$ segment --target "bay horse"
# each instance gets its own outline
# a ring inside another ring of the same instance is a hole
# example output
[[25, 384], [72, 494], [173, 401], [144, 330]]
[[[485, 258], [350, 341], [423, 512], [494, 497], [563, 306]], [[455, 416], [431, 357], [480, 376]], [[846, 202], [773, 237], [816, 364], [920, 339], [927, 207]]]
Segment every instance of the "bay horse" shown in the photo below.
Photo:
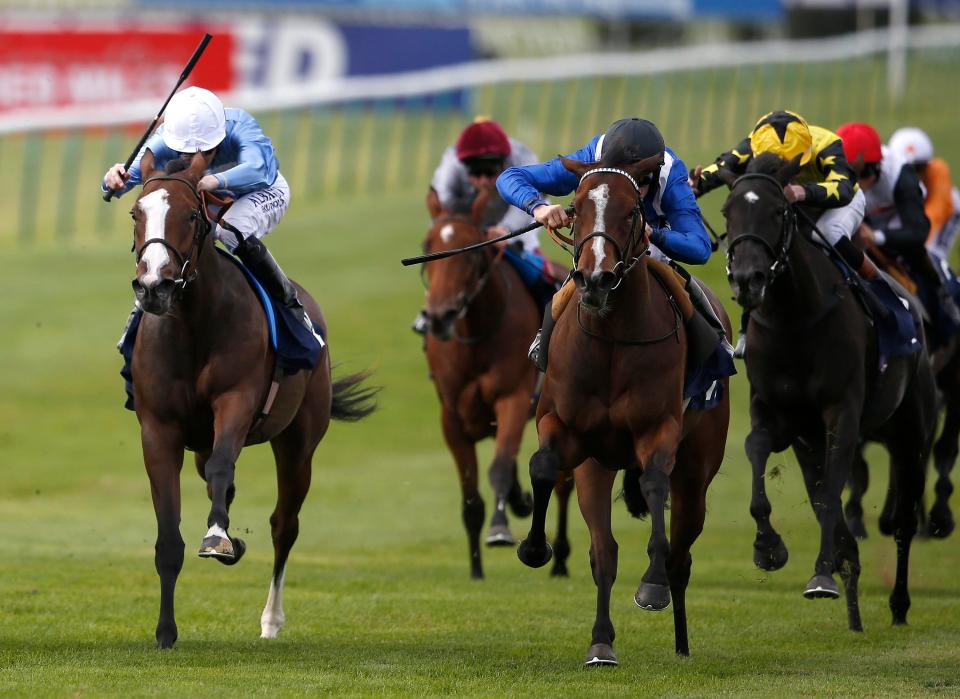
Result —
[[[532, 509], [530, 492], [524, 492], [518, 479], [516, 462], [535, 387], [536, 369], [526, 356], [527, 342], [535, 334], [541, 315], [531, 294], [527, 292], [519, 275], [502, 256], [489, 247], [431, 262], [426, 267], [427, 298], [425, 311], [431, 323], [426, 340], [426, 358], [441, 405], [441, 422], [444, 438], [457, 466], [462, 494], [462, 517], [468, 538], [471, 578], [483, 579], [479, 537], [485, 517], [485, 504], [479, 492], [476, 442], [491, 436], [496, 439], [496, 451], [488, 473], [494, 493], [494, 509], [486, 539], [487, 546], [509, 546], [514, 544], [507, 517], [507, 505], [517, 517], [528, 517]], [[424, 243], [424, 252], [436, 252], [463, 247], [486, 239], [479, 225], [491, 192], [482, 191], [467, 214], [448, 213], [435, 204], [432, 209], [433, 220]], [[551, 574], [565, 576], [569, 545], [566, 532], [566, 505], [573, 486], [566, 478], [557, 483], [561, 506], [556, 543], [560, 552]]]
[[[282, 378], [267, 418], [258, 419], [267, 402], [274, 373], [274, 354], [263, 309], [240, 269], [216, 250], [198, 184], [205, 171], [204, 158], [198, 153], [185, 168], [179, 160], [165, 172], [155, 169], [152, 152], [142, 157], [143, 188], [132, 210], [137, 273], [132, 285], [144, 315], [138, 331], [132, 360], [134, 405], [141, 428], [142, 449], [158, 525], [155, 562], [161, 585], [160, 611], [156, 634], [158, 648], [172, 648], [178, 636], [174, 613], [174, 590], [184, 559], [184, 543], [180, 533], [180, 474], [186, 448], [194, 452], [197, 471], [207, 484], [211, 507], [201, 554], [234, 565], [246, 550], [242, 540], [229, 535], [229, 507], [235, 496], [235, 463], [243, 446], [270, 440], [276, 462], [278, 498], [270, 519], [275, 561], [267, 601], [261, 617], [261, 637], [275, 637], [284, 623], [282, 596], [287, 558], [299, 532], [298, 514], [310, 486], [312, 456], [331, 419], [358, 420], [373, 412], [373, 391], [360, 386], [366, 374], [357, 374], [332, 382], [328, 347], [323, 348], [316, 368]], [[326, 334], [324, 319], [316, 302], [299, 286], [298, 292], [312, 321]]]
[[896, 581], [889, 600], [894, 624], [905, 624], [910, 602], [908, 587], [908, 559], [924, 485], [924, 464], [929, 453], [936, 420], [933, 377], [926, 351], [890, 358], [884, 371], [879, 366], [877, 333], [838, 267], [800, 228], [782, 189], [800, 171], [799, 159], [786, 163], [773, 154], [756, 156], [741, 178], [726, 170], [720, 174], [731, 188], [723, 209], [728, 225], [728, 276], [737, 301], [750, 315], [745, 362], [750, 386], [751, 429], [744, 446], [752, 468], [753, 488], [750, 510], [757, 526], [753, 561], [764, 570], [778, 570], [789, 558], [783, 540], [770, 523], [771, 506], [763, 486], [768, 455], [793, 447], [821, 533], [813, 574], [802, 593], [807, 599], [840, 597], [833, 573], [838, 571], [844, 584], [849, 630], [862, 631], [857, 584], [861, 569], [857, 544], [843, 517], [840, 497], [862, 438], [882, 442], [890, 452], [890, 521], [897, 547]]
[[[617, 169], [561, 158], [562, 165], [580, 178], [573, 202], [575, 212], [573, 277], [579, 297], [566, 305], [555, 324], [543, 390], [536, 414], [539, 448], [529, 461], [535, 508], [529, 535], [518, 548], [519, 559], [531, 568], [545, 565], [553, 555], [543, 530], [548, 501], [558, 473], [573, 470], [580, 508], [590, 532], [590, 563], [597, 590], [596, 616], [586, 666], [617, 665], [613, 644], [615, 633], [609, 614], [610, 595], [617, 573], [618, 546], [611, 529], [611, 492], [618, 469], [625, 469], [625, 497], [632, 482], [643, 501], [629, 509], [650, 511], [652, 530], [647, 549], [650, 563], [633, 598], [641, 609], [660, 611], [673, 602], [676, 653], [689, 655], [685, 600], [692, 562], [690, 549], [704, 525], [707, 488], [723, 459], [729, 418], [727, 380], [722, 380], [722, 401], [710, 411], [684, 411], [683, 389], [689, 339], [675, 299], [650, 268], [649, 241], [643, 214], [643, 178], [657, 169], [657, 156]], [[729, 336], [730, 323], [718, 299], [709, 297]], [[666, 536], [665, 513], [668, 492], [671, 499], [670, 538]]]

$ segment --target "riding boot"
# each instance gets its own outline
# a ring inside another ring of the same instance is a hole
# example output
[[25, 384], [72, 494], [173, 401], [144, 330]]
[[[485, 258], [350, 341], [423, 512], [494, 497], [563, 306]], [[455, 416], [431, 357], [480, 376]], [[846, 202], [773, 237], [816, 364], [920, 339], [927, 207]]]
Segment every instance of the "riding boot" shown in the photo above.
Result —
[[745, 355], [746, 345], [746, 336], [750, 313], [745, 311], [742, 315], [736, 346], [733, 351], [733, 357], [736, 359], [743, 359]]
[[704, 318], [717, 333], [728, 352], [732, 353], [733, 349], [730, 345], [726, 335], [726, 330], [723, 325], [711, 303], [700, 285], [699, 281], [691, 277], [688, 281], [686, 288], [689, 294], [695, 310]]
[[528, 352], [528, 356], [540, 372], [546, 372], [549, 342], [555, 323], [552, 313], [552, 308], [550, 304], [547, 304], [544, 315], [542, 328], [538, 332], [531, 345]]
[[249, 269], [265, 289], [270, 296], [280, 301], [298, 317], [306, 328], [313, 334], [315, 329], [298, 297], [296, 288], [279, 266], [275, 259], [260, 239], [252, 235], [243, 239], [236, 249], [236, 253], [245, 266]]

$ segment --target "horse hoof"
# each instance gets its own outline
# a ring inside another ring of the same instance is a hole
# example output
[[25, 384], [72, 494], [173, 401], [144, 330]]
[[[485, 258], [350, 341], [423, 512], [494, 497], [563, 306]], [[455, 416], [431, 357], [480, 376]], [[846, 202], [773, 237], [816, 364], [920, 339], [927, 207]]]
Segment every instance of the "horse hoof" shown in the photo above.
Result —
[[245, 542], [239, 538], [231, 538], [234, 548], [235, 556], [231, 559], [217, 559], [219, 562], [225, 565], [234, 565], [240, 561], [246, 550]]
[[158, 626], [156, 633], [156, 647], [161, 650], [172, 649], [178, 637], [176, 626], [175, 625], [168, 625]]
[[635, 594], [634, 599], [637, 606], [648, 611], [661, 611], [667, 608], [670, 603], [670, 591], [669, 586], [645, 582], [641, 582]]
[[584, 665], [586, 667], [618, 666], [618, 660], [613, 650], [612, 646], [608, 644], [599, 643], [591, 646], [587, 653]]
[[756, 541], [754, 545], [754, 562], [757, 567], [763, 570], [770, 572], [778, 570], [784, 567], [788, 560], [788, 551], [782, 539], [778, 537], [777, 543], [772, 547], [758, 546]]
[[267, 639], [276, 638], [283, 626], [283, 622], [275, 623], [271, 622], [267, 622], [261, 624], [261, 634], [260, 638]]
[[862, 518], [852, 518], [847, 520], [847, 525], [850, 532], [855, 539], [860, 540], [864, 540], [868, 538], [868, 534], [863, 521]]
[[485, 542], [487, 546], [514, 546], [515, 540], [508, 526], [500, 524], [490, 526]]
[[553, 555], [552, 547], [549, 543], [545, 543], [541, 546], [535, 546], [529, 543], [529, 540], [525, 540], [517, 547], [517, 554], [520, 561], [529, 567], [534, 568], [539, 568], [544, 566], [552, 559]]
[[837, 599], [840, 595], [839, 589], [832, 576], [826, 575], [815, 575], [809, 580], [803, 593], [803, 596], [808, 599], [817, 599], [821, 598], [832, 599]]
[[935, 507], [931, 512], [927, 528], [927, 534], [933, 538], [946, 538], [952, 533], [955, 527], [955, 522], [949, 509], [944, 512]]
[[565, 578], [569, 577], [569, 573], [566, 564], [557, 559], [554, 564], [551, 570], [550, 575], [552, 577], [561, 577]]
[[225, 562], [234, 562], [237, 557], [233, 541], [228, 537], [223, 537], [215, 535], [211, 535], [204, 538], [198, 553], [199, 557], [204, 558], [213, 558]]
[[529, 492], [521, 491], [518, 496], [510, 496], [508, 503], [512, 512], [516, 517], [523, 518], [530, 516], [533, 511], [533, 495]]

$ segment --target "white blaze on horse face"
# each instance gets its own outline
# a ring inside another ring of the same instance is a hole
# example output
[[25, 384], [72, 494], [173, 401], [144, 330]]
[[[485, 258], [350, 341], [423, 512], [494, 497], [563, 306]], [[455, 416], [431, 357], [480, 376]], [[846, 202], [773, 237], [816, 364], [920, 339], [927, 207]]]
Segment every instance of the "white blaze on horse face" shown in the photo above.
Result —
[[285, 617], [282, 606], [282, 596], [285, 574], [285, 565], [277, 579], [271, 579], [267, 602], [261, 616], [261, 638], [275, 638], [285, 622]]
[[744, 199], [750, 204], [754, 204], [759, 200], [759, 196], [755, 192], [751, 191], [747, 191], [744, 195]]
[[[588, 198], [594, 202], [596, 215], [595, 214], [594, 232], [605, 233], [605, 210], [607, 205], [609, 193], [609, 188], [608, 184], [604, 183], [592, 189], [588, 194]], [[595, 258], [595, 266], [594, 273], [599, 272], [605, 255], [605, 238], [597, 236], [593, 239], [592, 248]]]
[[[146, 217], [145, 230], [145, 241], [153, 239], [165, 239], [165, 219], [169, 209], [168, 194], [167, 190], [159, 189], [139, 199], [138, 205]], [[140, 282], [144, 287], [149, 288], [157, 284], [160, 279], [159, 272], [170, 260], [166, 246], [159, 244], [153, 244], [146, 247], [142, 259], [146, 265], [147, 269]]]
[[440, 234], [441, 238], [444, 243], [449, 243], [454, 233], [454, 227], [452, 224], [448, 223], [441, 228]]

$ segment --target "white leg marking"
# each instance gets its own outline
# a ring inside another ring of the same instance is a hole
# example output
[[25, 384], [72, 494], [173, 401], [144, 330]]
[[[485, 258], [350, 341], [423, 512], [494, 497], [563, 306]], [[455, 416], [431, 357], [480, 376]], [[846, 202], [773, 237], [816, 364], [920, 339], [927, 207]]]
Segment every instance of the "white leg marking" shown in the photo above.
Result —
[[209, 528], [204, 538], [215, 536], [225, 539], [229, 539], [227, 532], [220, 526], [215, 524]]
[[[588, 198], [594, 202], [596, 214], [594, 228], [594, 232], [605, 232], [605, 210], [608, 202], [609, 188], [608, 184], [603, 183], [591, 190], [588, 194]], [[602, 262], [605, 257], [605, 239], [601, 237], [594, 237], [592, 244], [592, 248], [595, 258], [595, 274], [600, 271]]]
[[[138, 205], [146, 217], [145, 234], [145, 241], [156, 238], [165, 239], [165, 218], [170, 207], [168, 201], [168, 191], [160, 189], [148, 194], [138, 201]], [[142, 258], [147, 267], [147, 271], [139, 281], [143, 286], [148, 288], [159, 282], [159, 270], [170, 261], [169, 254], [165, 246], [158, 244], [148, 245]]]
[[261, 638], [275, 638], [285, 623], [285, 617], [282, 606], [282, 597], [285, 574], [285, 565], [277, 581], [271, 579], [267, 602], [261, 616]]
[[441, 238], [444, 243], [448, 243], [452, 237], [454, 233], [454, 226], [449, 223], [442, 227], [440, 232]]

